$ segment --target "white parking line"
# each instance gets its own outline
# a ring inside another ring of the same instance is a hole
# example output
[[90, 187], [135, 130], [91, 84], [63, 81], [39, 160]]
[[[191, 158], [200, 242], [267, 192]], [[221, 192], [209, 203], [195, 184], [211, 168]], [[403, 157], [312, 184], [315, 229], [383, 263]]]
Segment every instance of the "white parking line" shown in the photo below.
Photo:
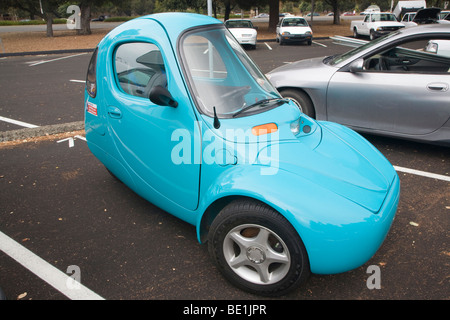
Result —
[[70, 299], [75, 300], [105, 300], [103, 298], [83, 285], [78, 283], [75, 286], [73, 283], [74, 279], [56, 268], [45, 261], [26, 248], [21, 245], [1, 232], [0, 233], [0, 249], [23, 266], [59, 291]]
[[448, 176], [436, 174], [418, 170], [412, 169], [396, 166], [394, 166], [394, 169], [397, 171], [412, 174], [426, 177], [450, 182], [450, 177]]
[[71, 79], [70, 82], [82, 83], [86, 83], [86, 81], [84, 80], [79, 80]]
[[0, 121], [2, 121], [10, 123], [24, 127], [31, 128], [36, 128], [39, 126], [31, 124], [24, 122], [12, 119], [0, 116]]
[[272, 50], [272, 47], [266, 42], [264, 42], [264, 43], [269, 50]]
[[29, 65], [30, 67], [42, 64], [56, 61], [64, 59], [66, 59], [78, 56], [88, 54], [86, 53], [82, 53], [78, 54], [62, 57], [54, 59], [41, 61], [37, 62], [34, 63]]
[[314, 41], [311, 42], [315, 44], [326, 48], [327, 46], [324, 44]]

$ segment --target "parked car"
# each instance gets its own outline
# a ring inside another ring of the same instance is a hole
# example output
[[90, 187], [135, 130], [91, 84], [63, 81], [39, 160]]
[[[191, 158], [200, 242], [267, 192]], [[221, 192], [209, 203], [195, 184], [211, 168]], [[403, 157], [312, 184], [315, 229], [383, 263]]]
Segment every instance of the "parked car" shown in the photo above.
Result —
[[351, 21], [350, 29], [353, 33], [354, 37], [357, 38], [362, 35], [363, 36], [369, 36], [370, 40], [373, 40], [381, 36], [405, 27], [404, 25], [397, 21], [396, 17], [392, 13], [380, 12], [376, 12], [372, 13], [368, 13], [362, 21]]
[[437, 23], [450, 24], [450, 22], [443, 19], [440, 19], [440, 15], [441, 9], [437, 8], [424, 8], [426, 9], [421, 9], [416, 12], [410, 12], [405, 14], [400, 22], [407, 27], [415, 27], [419, 25]]
[[208, 243], [209, 252], [225, 278], [238, 287], [257, 294], [271, 296], [280, 295], [296, 288], [312, 273], [326, 274], [342, 272], [356, 268], [367, 262], [381, 245], [392, 223], [399, 199], [399, 179], [393, 167], [380, 152], [356, 132], [338, 124], [316, 121], [303, 114], [293, 102], [283, 98], [265, 77], [221, 21], [202, 15], [183, 13], [163, 13], [141, 17], [124, 23], [107, 34], [94, 51], [88, 67], [85, 97], [85, 127], [87, 143], [91, 151], [110, 172], [141, 196], [167, 212], [195, 226], [199, 241]]
[[265, 13], [261, 13], [257, 15], [256, 14], [255, 18], [269, 18], [269, 14]]
[[433, 53], [440, 56], [450, 57], [450, 40], [430, 40], [424, 50], [426, 52]]
[[276, 41], [282, 45], [288, 42], [305, 42], [309, 45], [311, 45], [313, 37], [313, 33], [307, 21], [303, 17], [289, 16], [281, 19], [278, 24], [276, 30]]
[[241, 45], [247, 45], [251, 46], [251, 48], [255, 49], [257, 40], [257, 27], [253, 26], [251, 20], [241, 19], [230, 19], [225, 22], [225, 26], [226, 26]]
[[300, 61], [275, 69], [268, 74], [270, 80], [283, 96], [295, 100], [305, 113], [317, 119], [334, 121], [364, 132], [448, 145], [450, 141], [450, 72], [450, 60], [446, 55], [428, 53], [423, 50], [430, 40], [450, 40], [450, 26], [437, 24], [403, 29], [363, 45], [343, 54]]

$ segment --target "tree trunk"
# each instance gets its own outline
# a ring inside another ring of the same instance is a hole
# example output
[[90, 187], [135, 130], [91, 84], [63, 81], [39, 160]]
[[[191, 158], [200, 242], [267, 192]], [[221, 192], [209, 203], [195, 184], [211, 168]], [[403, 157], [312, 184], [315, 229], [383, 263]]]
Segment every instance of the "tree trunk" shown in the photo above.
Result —
[[279, 0], [269, 0], [269, 24], [268, 31], [271, 32], [276, 32], [276, 28], [278, 24], [279, 20]]
[[53, 37], [53, 31], [52, 27], [53, 21], [53, 14], [49, 12], [47, 12], [46, 14], [45, 12], [46, 28], [46, 36], [49, 37]]
[[227, 21], [229, 18], [231, 10], [231, 6], [230, 1], [226, 1], [224, 2], [225, 8], [224, 21]]
[[77, 32], [78, 35], [88, 35], [92, 33], [90, 27], [91, 13], [91, 9], [89, 4], [87, 4], [81, 3], [80, 7], [81, 19], [81, 29], [78, 29]]
[[333, 19], [333, 24], [338, 25], [340, 25], [340, 12], [337, 0], [334, 0], [332, 4], [334, 14]]

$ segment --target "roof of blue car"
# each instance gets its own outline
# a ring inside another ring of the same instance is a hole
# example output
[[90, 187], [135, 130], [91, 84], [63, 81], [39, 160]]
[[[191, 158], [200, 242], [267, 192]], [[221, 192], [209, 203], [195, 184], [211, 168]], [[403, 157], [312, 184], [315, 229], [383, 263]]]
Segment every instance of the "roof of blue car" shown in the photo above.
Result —
[[161, 13], [153, 14], [141, 17], [138, 19], [152, 19], [159, 22], [166, 30], [169, 35], [178, 35], [185, 30], [194, 27], [203, 25], [214, 24], [221, 24], [222, 22], [215, 18], [209, 16], [197, 14], [190, 13], [174, 12], [169, 12], [167, 13]]

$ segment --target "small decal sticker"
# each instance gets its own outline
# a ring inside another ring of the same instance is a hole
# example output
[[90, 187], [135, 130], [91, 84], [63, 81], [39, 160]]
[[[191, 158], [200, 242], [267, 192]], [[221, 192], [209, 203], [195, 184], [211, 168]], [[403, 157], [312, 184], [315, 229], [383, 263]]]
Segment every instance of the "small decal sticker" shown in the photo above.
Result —
[[97, 109], [97, 105], [92, 103], [88, 101], [87, 104], [87, 112], [95, 116], [98, 116]]

